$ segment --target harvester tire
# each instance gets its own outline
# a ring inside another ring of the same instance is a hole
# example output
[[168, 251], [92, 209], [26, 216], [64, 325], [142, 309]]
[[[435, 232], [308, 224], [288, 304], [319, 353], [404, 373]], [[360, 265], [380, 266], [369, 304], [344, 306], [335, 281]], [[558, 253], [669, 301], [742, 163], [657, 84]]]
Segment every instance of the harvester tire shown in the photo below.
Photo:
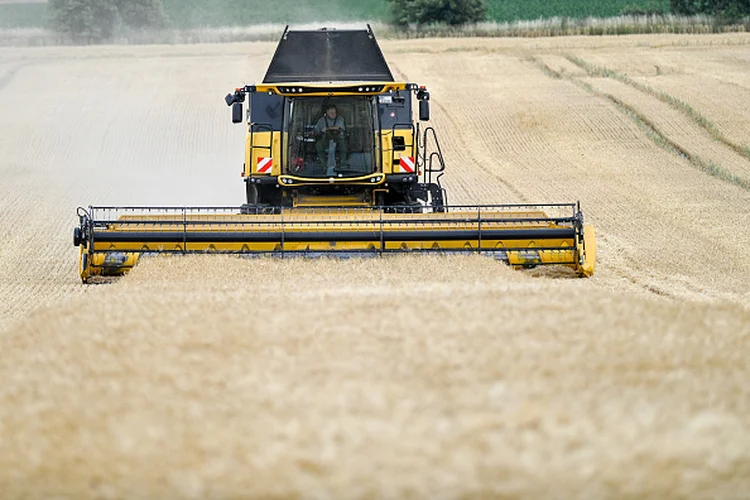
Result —
[[258, 201], [258, 191], [257, 186], [248, 182], [246, 184], [246, 197], [248, 205], [257, 205]]

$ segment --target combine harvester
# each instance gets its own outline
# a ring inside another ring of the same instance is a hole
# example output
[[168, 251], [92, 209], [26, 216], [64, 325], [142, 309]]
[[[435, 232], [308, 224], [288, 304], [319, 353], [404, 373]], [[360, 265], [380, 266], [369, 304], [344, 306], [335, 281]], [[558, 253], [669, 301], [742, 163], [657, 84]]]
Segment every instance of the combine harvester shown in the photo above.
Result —
[[[77, 209], [81, 225], [74, 230], [74, 244], [80, 248], [80, 276], [85, 284], [92, 276], [122, 275], [133, 267], [142, 254], [264, 254], [282, 257], [299, 255], [386, 254], [402, 252], [489, 253], [515, 267], [531, 267], [550, 264], [572, 267], [580, 276], [592, 276], [595, 263], [595, 229], [584, 223], [579, 204], [450, 206], [440, 180], [446, 168], [434, 128], [421, 124], [429, 119], [429, 93], [423, 85], [395, 81], [369, 26], [367, 30], [335, 30], [295, 31], [285, 30], [262, 83], [239, 88], [225, 97], [234, 122], [248, 124], [243, 174], [248, 202], [240, 207], [93, 207]], [[418, 122], [412, 118], [413, 97], [418, 104]], [[249, 96], [247, 116], [242, 110]]]

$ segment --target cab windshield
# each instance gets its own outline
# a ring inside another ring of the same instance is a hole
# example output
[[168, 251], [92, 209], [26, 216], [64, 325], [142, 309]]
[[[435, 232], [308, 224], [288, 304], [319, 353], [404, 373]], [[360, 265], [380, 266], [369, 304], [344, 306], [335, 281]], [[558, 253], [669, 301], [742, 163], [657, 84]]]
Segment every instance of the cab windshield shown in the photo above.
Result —
[[288, 126], [288, 174], [303, 177], [357, 177], [373, 173], [376, 167], [375, 162], [373, 102], [372, 98], [363, 96], [339, 97], [303, 98], [289, 99]]

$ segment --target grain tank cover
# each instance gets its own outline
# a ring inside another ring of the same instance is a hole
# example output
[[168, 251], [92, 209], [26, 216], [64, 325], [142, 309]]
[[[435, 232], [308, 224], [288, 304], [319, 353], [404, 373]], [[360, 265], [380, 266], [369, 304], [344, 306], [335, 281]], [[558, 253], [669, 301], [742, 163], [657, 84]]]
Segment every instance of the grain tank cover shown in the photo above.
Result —
[[393, 77], [369, 25], [367, 30], [332, 30], [327, 29], [291, 31], [287, 28], [282, 36], [266, 74], [263, 83], [272, 84], [295, 82], [362, 81], [377, 82], [393, 82]]

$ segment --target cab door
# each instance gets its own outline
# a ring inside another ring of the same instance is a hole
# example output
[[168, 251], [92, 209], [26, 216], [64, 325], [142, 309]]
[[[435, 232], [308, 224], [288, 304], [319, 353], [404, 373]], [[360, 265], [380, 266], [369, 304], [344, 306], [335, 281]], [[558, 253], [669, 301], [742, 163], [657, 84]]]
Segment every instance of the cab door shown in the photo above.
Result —
[[380, 122], [380, 131], [381, 139], [383, 172], [387, 174], [408, 173], [415, 173], [415, 159], [416, 154], [415, 133], [412, 119], [411, 100], [411, 93], [407, 90], [402, 90], [378, 96], [378, 107]]
[[281, 172], [281, 167], [283, 163], [283, 151], [282, 146], [284, 139], [284, 135], [282, 127], [284, 115], [284, 96], [259, 92], [250, 93], [250, 101], [248, 133], [246, 144], [245, 176], [278, 176]]

